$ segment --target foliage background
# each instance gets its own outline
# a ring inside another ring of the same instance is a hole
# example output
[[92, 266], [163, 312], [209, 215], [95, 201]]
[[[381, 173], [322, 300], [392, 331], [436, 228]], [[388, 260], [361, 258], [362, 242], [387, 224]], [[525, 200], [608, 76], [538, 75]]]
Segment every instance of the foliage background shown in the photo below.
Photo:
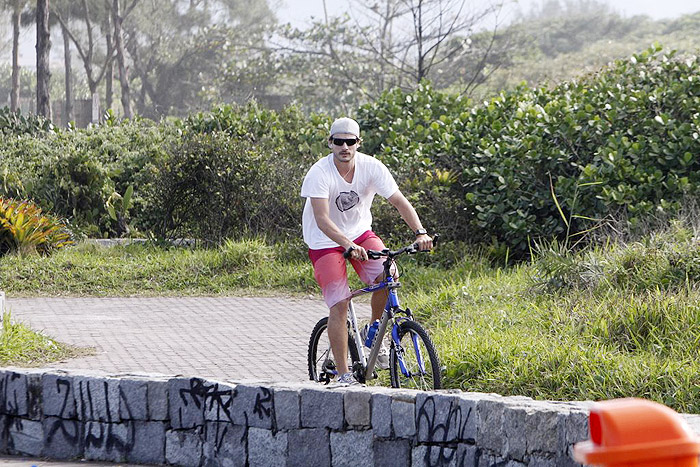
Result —
[[[435, 90], [427, 81], [410, 93], [395, 88], [353, 114], [363, 127], [364, 149], [386, 163], [417, 207], [427, 226], [456, 240], [485, 245], [496, 255], [525, 258], [534, 241], [557, 238], [563, 242], [610, 219], [625, 221], [633, 228], [651, 215], [672, 215], [698, 193], [700, 161], [700, 88], [697, 56], [678, 56], [657, 46], [593, 73], [551, 88], [520, 86], [481, 103]], [[134, 188], [133, 208], [128, 212], [135, 230], [161, 237], [195, 237], [216, 244], [226, 237], [262, 233], [283, 238], [299, 236], [301, 204], [298, 188], [309, 165], [328, 152], [324, 142], [331, 117], [320, 114], [304, 115], [295, 105], [278, 112], [250, 103], [242, 106], [228, 105], [180, 119], [162, 121], [109, 119], [105, 124], [82, 130], [57, 130], [41, 120], [4, 119], [0, 157], [3, 195], [33, 198], [45, 209], [69, 219], [74, 227], [88, 235], [113, 236], [117, 228], [106, 212], [105, 201], [114, 192], [123, 194], [130, 185]], [[399, 232], [396, 214], [390, 209], [380, 209], [376, 216], [376, 228], [385, 235]]]

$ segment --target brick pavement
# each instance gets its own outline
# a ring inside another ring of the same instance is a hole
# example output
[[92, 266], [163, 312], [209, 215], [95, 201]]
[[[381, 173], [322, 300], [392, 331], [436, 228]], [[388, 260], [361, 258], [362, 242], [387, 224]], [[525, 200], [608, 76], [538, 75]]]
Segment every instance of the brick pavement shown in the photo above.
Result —
[[[79, 298], [6, 298], [6, 307], [11, 311], [13, 320], [25, 323], [64, 343], [96, 348], [96, 355], [50, 364], [53, 368], [98, 370], [110, 373], [153, 373], [221, 379], [269, 381], [307, 381], [306, 356], [309, 335], [316, 321], [327, 314], [327, 309], [321, 300], [297, 298], [255, 297]], [[366, 310], [358, 310], [360, 318]]]

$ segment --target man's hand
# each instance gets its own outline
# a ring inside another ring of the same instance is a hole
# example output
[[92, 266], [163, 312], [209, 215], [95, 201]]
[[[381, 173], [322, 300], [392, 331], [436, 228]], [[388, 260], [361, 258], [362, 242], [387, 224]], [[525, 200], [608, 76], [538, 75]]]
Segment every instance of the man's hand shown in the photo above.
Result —
[[345, 255], [347, 259], [352, 259], [362, 261], [368, 260], [367, 251], [362, 247], [354, 243], [346, 249], [346, 255]]
[[425, 234], [421, 234], [416, 237], [415, 244], [418, 245], [418, 249], [422, 251], [427, 250], [431, 250], [433, 247], [433, 240], [429, 235]]

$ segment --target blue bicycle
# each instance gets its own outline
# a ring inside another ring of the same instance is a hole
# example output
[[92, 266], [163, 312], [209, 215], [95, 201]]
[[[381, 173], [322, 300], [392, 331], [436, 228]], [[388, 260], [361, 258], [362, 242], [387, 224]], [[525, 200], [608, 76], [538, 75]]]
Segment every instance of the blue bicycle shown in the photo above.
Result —
[[[375, 368], [382, 341], [387, 331], [391, 331], [391, 342], [389, 352], [389, 367], [391, 386], [396, 388], [403, 387], [424, 390], [440, 389], [442, 384], [440, 362], [433, 343], [425, 329], [415, 321], [410, 309], [400, 307], [397, 289], [402, 285], [393, 278], [391, 272], [398, 256], [405, 254], [414, 254], [420, 251], [414, 243], [395, 251], [385, 249], [381, 251], [367, 250], [368, 258], [373, 259], [386, 258], [383, 264], [385, 281], [351, 292], [348, 314], [348, 366], [358, 381], [364, 383], [377, 377]], [[311, 380], [327, 384], [336, 377], [337, 372], [327, 333], [328, 317], [322, 319], [315, 325], [310, 338], [308, 352], [308, 364], [309, 376]], [[369, 355], [365, 354], [365, 341], [358, 328], [358, 323], [352, 300], [356, 297], [382, 289], [388, 289], [388, 296], [384, 311], [380, 320], [372, 325], [376, 331], [369, 330]]]

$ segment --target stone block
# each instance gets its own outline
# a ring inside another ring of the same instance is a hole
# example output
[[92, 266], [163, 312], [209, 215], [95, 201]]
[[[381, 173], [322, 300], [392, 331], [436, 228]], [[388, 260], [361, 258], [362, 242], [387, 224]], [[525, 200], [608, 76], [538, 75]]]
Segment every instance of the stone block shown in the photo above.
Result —
[[147, 384], [148, 412], [148, 419], [152, 421], [162, 421], [169, 420], [169, 406], [168, 385], [168, 381], [150, 380]]
[[0, 379], [0, 413], [13, 416], [26, 417], [28, 414], [28, 385], [26, 375], [12, 371], [2, 371]]
[[477, 465], [477, 455], [478, 449], [475, 445], [463, 443], [459, 443], [457, 448], [456, 459], [456, 465], [459, 467], [473, 467]]
[[458, 464], [458, 449], [450, 448], [445, 446], [429, 445], [420, 445], [413, 448], [411, 464], [412, 467], [434, 466], [455, 467], [465, 465], [474, 465], [472, 464]]
[[110, 423], [88, 422], [85, 425], [84, 442], [84, 459], [113, 462], [123, 462], [126, 460], [127, 452], [131, 450], [133, 446], [135, 438], [135, 434], [131, 424], [119, 423]]
[[507, 460], [494, 454], [493, 452], [481, 450], [477, 454], [477, 463], [474, 464], [475, 467], [495, 467], [493, 466], [505, 467], [507, 463]]
[[69, 420], [56, 417], [47, 417], [42, 421], [44, 440], [44, 447], [42, 453], [43, 456], [53, 459], [71, 459], [83, 457], [83, 445], [84, 435], [83, 433], [84, 425], [76, 420]]
[[331, 432], [330, 437], [332, 467], [371, 467], [375, 465], [374, 461], [373, 444], [373, 434], [371, 430], [363, 431]]
[[564, 411], [559, 414], [559, 444], [557, 452], [557, 465], [564, 467], [572, 467], [580, 465], [573, 460], [573, 445], [578, 442], [589, 439], [588, 426], [588, 411], [584, 411], [580, 409], [574, 409], [567, 412]]
[[9, 422], [8, 433], [8, 452], [12, 454], [19, 454], [32, 456], [36, 457], [41, 455], [43, 444], [43, 429], [42, 422], [14, 417], [10, 417], [6, 420]]
[[250, 467], [284, 466], [287, 462], [288, 433], [282, 432], [278, 432], [274, 435], [272, 431], [258, 428], [250, 428], [248, 431], [247, 443], [248, 449], [248, 462]]
[[168, 381], [168, 403], [171, 426], [175, 429], [189, 429], [204, 426], [204, 412], [206, 401], [206, 395], [208, 391], [206, 387], [205, 381], [198, 378], [175, 378]]
[[59, 417], [65, 419], [77, 419], [77, 413], [74, 389], [74, 378], [67, 376], [52, 374], [44, 374], [42, 378], [42, 388], [43, 410], [44, 416], [48, 416]]
[[344, 394], [344, 404], [345, 420], [347, 425], [356, 428], [368, 428], [371, 426], [370, 407], [370, 402], [372, 397], [371, 393], [365, 390], [350, 390]]
[[277, 430], [287, 430], [298, 429], [300, 426], [300, 396], [299, 391], [287, 389], [279, 389], [275, 388], [273, 392], [274, 404], [275, 422]]
[[373, 445], [373, 454], [375, 466], [387, 466], [391, 465], [400, 466], [406, 466], [411, 465], [411, 452], [410, 445], [408, 440], [385, 440], [375, 439]]
[[559, 446], [558, 451], [563, 452], [570, 446], [578, 442], [587, 440], [589, 436], [588, 427], [588, 421], [589, 415], [588, 411], [578, 410], [573, 410], [559, 413]]
[[236, 395], [236, 391], [233, 386], [217, 382], [213, 382], [205, 381], [201, 387], [202, 400], [204, 407], [204, 421], [233, 423], [235, 418], [233, 414], [233, 401]]
[[293, 430], [288, 433], [288, 466], [323, 467], [327, 467], [331, 465], [329, 434], [327, 430], [322, 428], [316, 428], [314, 429], [307, 429]]
[[134, 421], [129, 423], [133, 426], [134, 437], [133, 444], [130, 450], [126, 454], [127, 461], [142, 464], [163, 464], [165, 461], [165, 442], [166, 424], [160, 421]]
[[166, 463], [181, 466], [196, 466], [200, 465], [202, 459], [203, 445], [201, 437], [201, 427], [189, 430], [181, 430], [177, 431], [173, 430], [166, 431], [165, 454], [165, 459]]
[[11, 418], [8, 416], [0, 413], [0, 453], [7, 454], [8, 429], [8, 420]]
[[211, 466], [245, 467], [246, 463], [246, 428], [240, 425], [236, 425], [226, 422], [205, 422], [203, 450], [204, 465]]
[[476, 444], [482, 448], [497, 452], [503, 452], [505, 447], [504, 428], [504, 410], [505, 406], [502, 400], [495, 400], [485, 399], [477, 402], [477, 440]]
[[458, 396], [429, 393], [419, 393], [416, 398], [415, 408], [416, 414], [416, 422], [419, 442], [440, 443], [449, 443], [465, 438], [464, 434], [467, 428], [469, 414], [463, 413]]
[[27, 376], [27, 416], [32, 420], [40, 421], [42, 418], [42, 406], [43, 402], [42, 395], [42, 381], [41, 374], [37, 373], [29, 373]]
[[[530, 457], [526, 465], [529, 467], [564, 467], [563, 465], [558, 463], [556, 459], [544, 456], [535, 455]], [[580, 465], [578, 464], [571, 464], [574, 465]]]
[[392, 400], [391, 396], [384, 394], [373, 394], [371, 402], [371, 418], [372, 428], [375, 436], [387, 438], [392, 436], [391, 425], [391, 406]]
[[468, 396], [466, 397], [459, 397], [459, 409], [461, 417], [463, 421], [459, 435], [459, 441], [462, 442], [474, 443], [477, 436], [477, 412], [476, 407], [477, 403], [477, 399]]
[[119, 386], [120, 400], [119, 412], [121, 420], [148, 420], [148, 382], [144, 380], [122, 379]]
[[391, 406], [393, 432], [396, 437], [403, 438], [407, 438], [415, 436], [416, 432], [415, 415], [415, 407], [414, 403], [397, 400], [393, 400]]
[[505, 455], [512, 459], [523, 460], [528, 453], [539, 452], [556, 454], [559, 444], [559, 422], [560, 416], [559, 412], [536, 406], [517, 406], [505, 405], [504, 412]]
[[681, 414], [681, 416], [685, 421], [691, 429], [696, 435], [700, 435], [700, 415], [694, 414]]
[[231, 405], [232, 422], [236, 424], [266, 429], [272, 429], [274, 420], [273, 411], [273, 393], [268, 387], [256, 386], [241, 384], [236, 386]]
[[344, 392], [325, 389], [303, 389], [301, 392], [301, 425], [305, 428], [319, 428], [342, 429], [344, 424], [343, 405], [344, 407]]
[[78, 414], [78, 419], [86, 422], [93, 421], [108, 423], [115, 423], [119, 421], [119, 380], [111, 378], [85, 377], [74, 377], [74, 393], [76, 397], [76, 406]]

